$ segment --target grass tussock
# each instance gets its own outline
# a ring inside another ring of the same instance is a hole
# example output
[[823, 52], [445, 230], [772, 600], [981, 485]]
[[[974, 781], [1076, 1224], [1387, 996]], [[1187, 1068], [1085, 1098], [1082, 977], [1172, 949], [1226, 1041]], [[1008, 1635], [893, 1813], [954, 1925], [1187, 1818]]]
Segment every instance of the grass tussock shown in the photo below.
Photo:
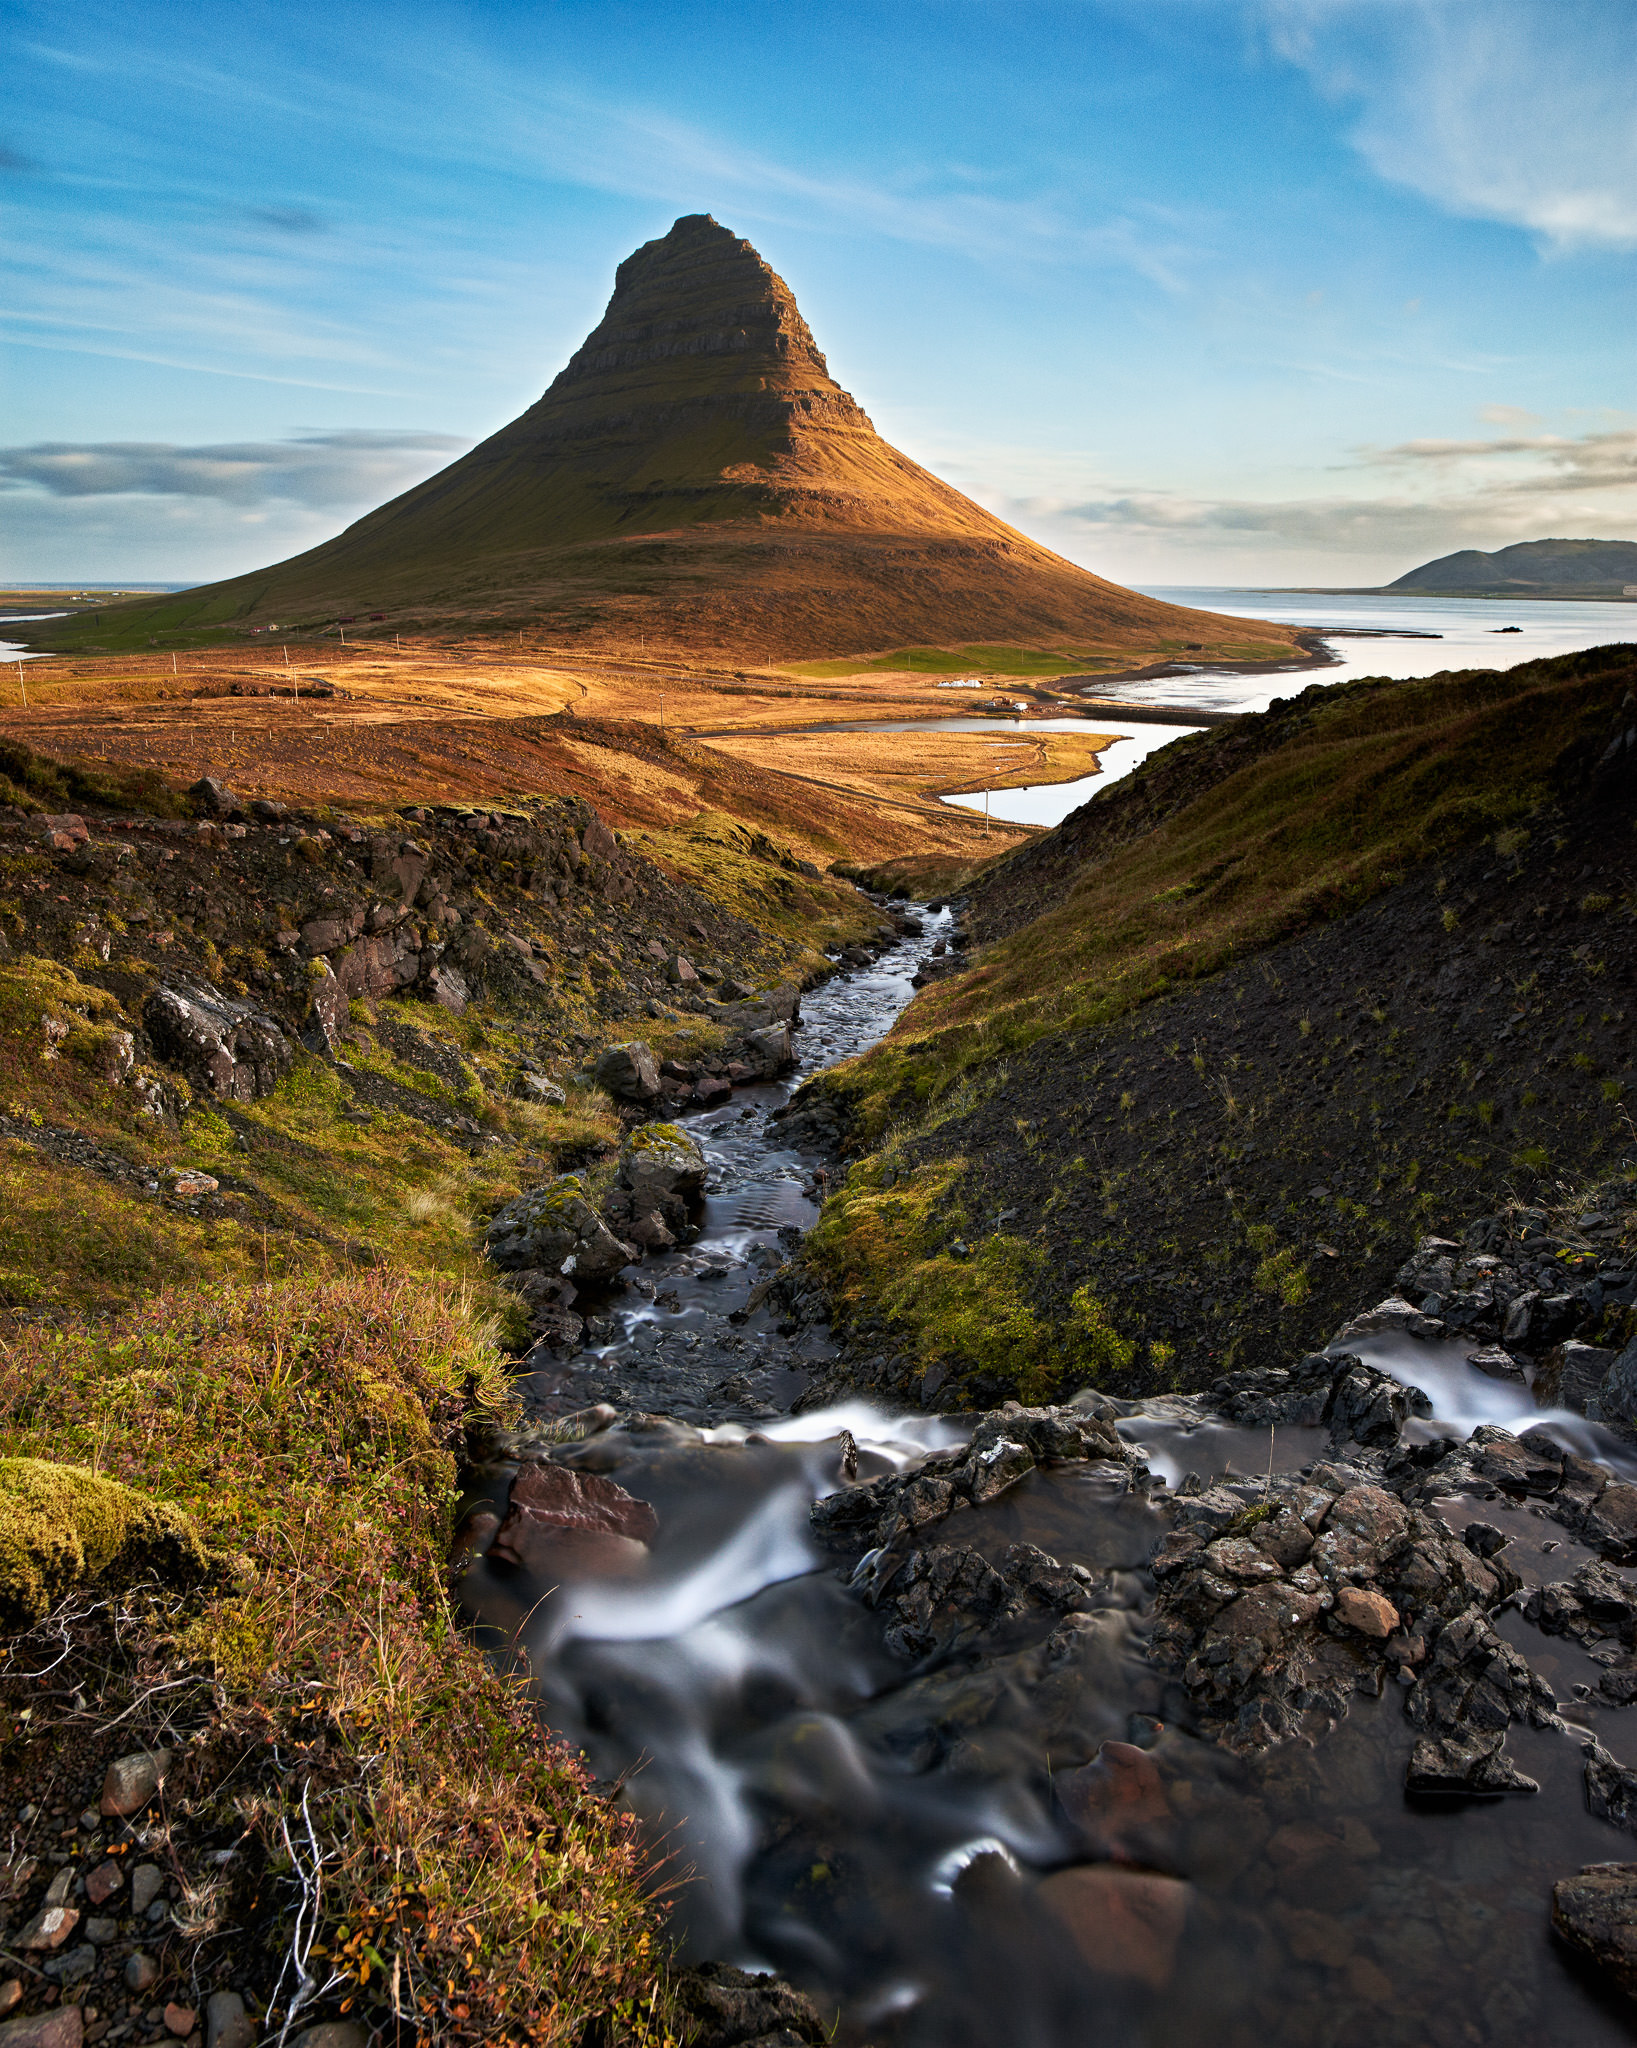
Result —
[[28, 1329], [0, 1349], [0, 1456], [83, 1465], [193, 1519], [222, 1564], [171, 1649], [171, 1665], [203, 1675], [212, 1701], [211, 1747], [230, 1764], [245, 1896], [219, 1902], [281, 2019], [298, 1995], [288, 1945], [297, 1904], [308, 1910], [306, 2015], [343, 2012], [419, 2042], [579, 2042], [591, 2026], [601, 2040], [663, 2043], [670, 2035], [641, 1853], [625, 1822], [589, 1795], [582, 1769], [543, 1734], [519, 1685], [495, 1671], [461, 1635], [445, 1589], [462, 1412], [473, 1404], [503, 1412], [508, 1399], [502, 1360], [461, 1294], [431, 1280], [374, 1274], [158, 1294], [115, 1325]]

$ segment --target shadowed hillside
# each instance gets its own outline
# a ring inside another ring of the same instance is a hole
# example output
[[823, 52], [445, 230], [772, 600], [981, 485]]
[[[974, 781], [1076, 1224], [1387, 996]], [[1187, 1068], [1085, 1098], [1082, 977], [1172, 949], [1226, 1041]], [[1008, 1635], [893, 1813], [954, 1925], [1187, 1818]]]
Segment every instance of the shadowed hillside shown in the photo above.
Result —
[[1294, 633], [1181, 609], [1107, 583], [1040, 547], [883, 442], [857, 403], [833, 380], [789, 289], [748, 243], [696, 214], [622, 263], [605, 317], [535, 406], [449, 467], [322, 545], [262, 572], [39, 629], [39, 645], [136, 645], [156, 634], [277, 624], [299, 632], [349, 617], [362, 632], [377, 612], [385, 629], [526, 624], [567, 643], [744, 649], [743, 659], [793, 659], [922, 644], [1039, 644], [1147, 658], [1188, 648], [1237, 659], [1290, 657]]
[[875, 1052], [819, 1081], [798, 1112], [861, 1154], [814, 1236], [809, 1254], [888, 1385], [960, 1404], [996, 1393], [1032, 1345], [1046, 1374], [1072, 1366], [1076, 1291], [1087, 1287], [1140, 1356], [1119, 1391], [1293, 1357], [1321, 1342], [1354, 1302], [1386, 1293], [1404, 1244], [1505, 1198], [1554, 1199], [1559, 1177], [1599, 1170], [1629, 1143], [1630, 1009], [1637, 973], [1632, 816], [1637, 787], [1637, 648], [1616, 645], [1510, 669], [1316, 687], [1226, 729], [1184, 737], [975, 881], [969, 912], [970, 967], [925, 990]]

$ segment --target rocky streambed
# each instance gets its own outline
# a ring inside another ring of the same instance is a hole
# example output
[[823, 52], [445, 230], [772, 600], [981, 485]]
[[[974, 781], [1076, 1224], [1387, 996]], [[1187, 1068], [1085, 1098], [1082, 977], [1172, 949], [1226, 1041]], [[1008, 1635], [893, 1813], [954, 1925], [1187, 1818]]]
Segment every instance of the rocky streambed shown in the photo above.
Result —
[[[1528, 1285], [1547, 1219], [1480, 1218], [1462, 1238], [1410, 1247], [1397, 1294], [1347, 1323], [1322, 1352], [1188, 1396], [1120, 1402], [1090, 1386], [1058, 1406], [959, 1416], [896, 1413], [860, 1398], [799, 1412], [836, 1349], [775, 1282], [823, 1192], [822, 1168], [780, 1143], [787, 1082], [764, 1081], [681, 1123], [707, 1162], [692, 1240], [653, 1252], [584, 1322], [579, 1348], [545, 1342], [532, 1358], [524, 1425], [478, 1444], [463, 1537], [465, 1604], [496, 1655], [525, 1657], [543, 1712], [644, 1822], [666, 1881], [706, 2040], [861, 2043], [1333, 2043], [1610, 2043], [1630, 2038], [1637, 1944], [1637, 1452], [1598, 1418], [1598, 1387], [1619, 1379], [1624, 1353], [1583, 1341], [1619, 1307], [1620, 1269], [1587, 1246], [1566, 1286]], [[893, 953], [808, 997], [792, 1040], [798, 1078], [884, 1030], [948, 921], [934, 914]]]

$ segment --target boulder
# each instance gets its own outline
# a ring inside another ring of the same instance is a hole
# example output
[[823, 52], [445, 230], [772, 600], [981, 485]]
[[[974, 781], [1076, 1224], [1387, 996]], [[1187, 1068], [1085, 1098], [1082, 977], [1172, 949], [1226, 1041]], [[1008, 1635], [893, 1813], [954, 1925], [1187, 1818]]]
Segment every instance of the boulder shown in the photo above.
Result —
[[696, 970], [690, 960], [684, 955], [679, 953], [669, 957], [665, 963], [664, 969], [666, 980], [673, 985], [696, 985], [699, 978]]
[[587, 1186], [578, 1175], [565, 1175], [534, 1188], [500, 1210], [487, 1228], [484, 1251], [491, 1262], [504, 1270], [535, 1268], [572, 1275], [578, 1281], [595, 1282], [608, 1279], [637, 1257], [633, 1248], [615, 1237], [589, 1199]]
[[1604, 1384], [1620, 1353], [1571, 1339], [1552, 1348], [1541, 1362], [1533, 1388], [1536, 1403], [1542, 1407], [1561, 1406], [1598, 1420], [1603, 1416], [1601, 1404]]
[[786, 1023], [777, 1022], [746, 1033], [744, 1043], [750, 1063], [759, 1078], [771, 1079], [788, 1070], [795, 1063], [790, 1030]]
[[46, 814], [36, 820], [36, 826], [50, 851], [69, 853], [86, 845], [89, 834], [84, 818], [78, 814]]
[[1571, 1949], [1591, 1963], [1628, 1996], [1637, 1998], [1637, 1863], [1606, 1862], [1586, 1867], [1577, 1876], [1559, 1881], [1552, 1890], [1552, 1923], [1554, 1932]]
[[646, 1102], [655, 1101], [661, 1092], [659, 1072], [652, 1051], [644, 1042], [637, 1040], [609, 1046], [599, 1055], [593, 1075], [598, 1086], [617, 1099]]
[[673, 1203], [686, 1204], [704, 1192], [707, 1168], [704, 1153], [695, 1139], [675, 1123], [657, 1122], [640, 1126], [627, 1139], [621, 1153], [617, 1175], [620, 1186], [630, 1192], [636, 1213], [657, 1210], [663, 1215]]
[[566, 1102], [566, 1094], [563, 1088], [542, 1074], [524, 1069], [515, 1077], [514, 1094], [524, 1100], [561, 1108]]
[[202, 776], [186, 792], [200, 810], [213, 817], [224, 818], [241, 815], [243, 808], [242, 798], [214, 777]]
[[192, 1083], [223, 1100], [252, 1101], [270, 1093], [293, 1063], [292, 1049], [276, 1019], [203, 983], [189, 983], [179, 986], [163, 985], [149, 996], [143, 1010], [143, 1024], [159, 1058], [181, 1070]]
[[1129, 1863], [1166, 1862], [1164, 1837], [1174, 1818], [1159, 1767], [1146, 1751], [1129, 1742], [1106, 1740], [1093, 1761], [1077, 1769], [1052, 1775], [1052, 1789], [1061, 1807], [1094, 1855]]

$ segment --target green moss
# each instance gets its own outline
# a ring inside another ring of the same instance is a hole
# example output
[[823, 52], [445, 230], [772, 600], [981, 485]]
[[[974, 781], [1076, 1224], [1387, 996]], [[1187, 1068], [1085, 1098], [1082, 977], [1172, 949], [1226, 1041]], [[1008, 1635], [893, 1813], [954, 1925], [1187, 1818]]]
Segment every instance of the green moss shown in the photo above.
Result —
[[1130, 1364], [1134, 1347], [1110, 1328], [1099, 1300], [1085, 1286], [1074, 1293], [1066, 1319], [1054, 1324], [1038, 1312], [1044, 1253], [1023, 1239], [999, 1232], [986, 1237], [963, 1256], [951, 1249], [952, 1234], [964, 1224], [963, 1213], [947, 1199], [965, 1161], [955, 1160], [889, 1180], [878, 1161], [854, 1170], [845, 1189], [827, 1204], [803, 1254], [844, 1310], [875, 1312], [887, 1320], [927, 1365], [939, 1365], [961, 1377], [996, 1376], [1029, 1401]]
[[16, 1629], [37, 1623], [75, 1583], [90, 1577], [121, 1585], [150, 1571], [166, 1584], [196, 1583], [206, 1575], [210, 1561], [197, 1527], [185, 1513], [78, 1465], [52, 1463], [37, 1457], [0, 1457], [0, 1624]]

